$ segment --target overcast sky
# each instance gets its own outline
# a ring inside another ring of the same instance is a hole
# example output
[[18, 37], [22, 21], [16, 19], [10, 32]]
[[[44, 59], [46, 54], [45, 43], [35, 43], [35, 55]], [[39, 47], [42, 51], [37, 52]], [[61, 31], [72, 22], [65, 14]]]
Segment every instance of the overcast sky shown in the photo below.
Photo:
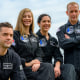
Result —
[[[14, 29], [17, 21], [17, 19], [18, 15], [21, 10], [25, 8], [28, 8], [32, 10], [34, 17], [35, 24], [35, 28], [34, 31], [36, 32], [39, 28], [37, 24], [37, 19], [40, 14], [45, 13], [49, 14], [51, 17], [51, 23], [52, 21], [51, 25], [51, 29], [49, 31], [52, 35], [56, 37], [56, 35], [55, 35], [58, 28], [60, 26], [67, 22], [68, 18], [65, 12], [66, 12], [66, 7], [68, 3], [74, 1], [78, 3], [80, 6], [80, 0], [0, 0], [0, 22], [9, 22], [13, 25]], [[79, 15], [79, 19], [80, 21], [80, 17]]]

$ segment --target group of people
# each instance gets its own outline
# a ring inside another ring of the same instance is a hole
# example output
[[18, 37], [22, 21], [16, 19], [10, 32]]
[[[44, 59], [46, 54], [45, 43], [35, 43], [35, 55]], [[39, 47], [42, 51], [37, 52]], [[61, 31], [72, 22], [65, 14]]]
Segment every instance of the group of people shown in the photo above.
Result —
[[[38, 17], [37, 22], [38, 25], [40, 29], [39, 30], [37, 33], [34, 33], [34, 20], [32, 11], [30, 9], [26, 8], [20, 11], [17, 21], [17, 22], [14, 32], [12, 25], [9, 23], [8, 22], [0, 23], [0, 80], [8, 80], [10, 77], [10, 80], [80, 80], [80, 57], [79, 51], [80, 53], [80, 23], [78, 19], [80, 12], [78, 3], [74, 2], [70, 2], [67, 6], [67, 9], [66, 14], [67, 14], [69, 18], [67, 23], [59, 28], [56, 34], [58, 38], [58, 40], [51, 36], [52, 35], [48, 32], [51, 26], [51, 17], [47, 14], [42, 14]], [[63, 61], [63, 56], [60, 50], [61, 47], [64, 51], [64, 59]], [[54, 63], [52, 62], [52, 58], [54, 58]]]

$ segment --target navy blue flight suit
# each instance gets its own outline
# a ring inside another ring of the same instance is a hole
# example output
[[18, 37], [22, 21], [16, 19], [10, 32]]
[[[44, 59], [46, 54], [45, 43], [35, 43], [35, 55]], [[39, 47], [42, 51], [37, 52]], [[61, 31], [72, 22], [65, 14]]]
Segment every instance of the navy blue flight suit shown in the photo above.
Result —
[[63, 57], [59, 49], [58, 43], [57, 40], [48, 33], [49, 37], [49, 40], [45, 39], [47, 38], [41, 34], [40, 29], [37, 33], [38, 37], [39, 35], [40, 45], [44, 53], [43, 59], [43, 63], [44, 62], [52, 63], [52, 58], [54, 58], [54, 64], [53, 69], [55, 67], [55, 63], [58, 61], [62, 62], [61, 63], [61, 76], [56, 79], [60, 80], [58, 79], [62, 80], [60, 79], [67, 80], [75, 80], [76, 75], [75, 72], [74, 66], [70, 64], [63, 64]]
[[[73, 25], [68, 21], [65, 25], [61, 26], [58, 30], [57, 35], [59, 42], [60, 47], [64, 50], [64, 61], [65, 65], [67, 63], [73, 64], [77, 73], [79, 80], [80, 78], [80, 22], [79, 21], [74, 25]], [[70, 39], [66, 39], [64, 35], [65, 34], [66, 34], [70, 36]]]
[[[24, 69], [25, 74], [28, 79], [31, 80], [54, 80], [53, 72], [52, 68], [53, 69], [51, 64], [47, 63], [43, 63], [41, 58], [43, 55], [43, 53], [40, 47], [39, 46], [39, 41], [37, 36], [31, 32], [30, 31], [30, 35], [26, 36], [26, 35], [21, 36], [20, 32], [18, 31], [14, 31], [14, 41], [12, 45], [12, 46], [16, 52], [20, 55], [21, 59]], [[29, 62], [35, 59], [39, 59], [37, 60], [41, 61], [40, 67], [38, 71], [34, 72], [32, 71], [32, 67], [27, 67], [25, 66], [25, 62]]]
[[20, 58], [13, 50], [9, 49], [8, 49], [7, 53], [3, 56], [0, 56], [0, 80], [8, 80], [10, 76], [10, 80], [26, 80], [23, 69], [23, 67], [22, 67]]

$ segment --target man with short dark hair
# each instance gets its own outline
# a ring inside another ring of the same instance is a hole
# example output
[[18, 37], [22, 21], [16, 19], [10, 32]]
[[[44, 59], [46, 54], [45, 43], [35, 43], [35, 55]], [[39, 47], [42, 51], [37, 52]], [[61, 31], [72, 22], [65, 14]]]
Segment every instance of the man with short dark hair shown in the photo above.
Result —
[[21, 63], [20, 57], [11, 49], [8, 49], [11, 45], [13, 41], [13, 28], [11, 24], [7, 22], [5, 23], [0, 23], [0, 80], [8, 80], [10, 76], [10, 80], [26, 80], [24, 74], [23, 69]]

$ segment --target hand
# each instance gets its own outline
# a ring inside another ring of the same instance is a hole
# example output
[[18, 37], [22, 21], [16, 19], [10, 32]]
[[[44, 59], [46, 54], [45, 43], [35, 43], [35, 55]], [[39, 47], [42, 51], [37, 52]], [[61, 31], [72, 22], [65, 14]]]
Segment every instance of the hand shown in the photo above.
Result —
[[65, 38], [68, 39], [70, 39], [70, 37], [66, 34], [65, 33]]
[[61, 74], [60, 68], [58, 67], [54, 67], [54, 70], [55, 78], [59, 77]]
[[33, 72], [35, 72], [40, 68], [40, 64], [33, 64], [32, 69]]
[[40, 64], [40, 61], [37, 59], [33, 60], [32, 61], [27, 63], [28, 62], [25, 62], [25, 66], [28, 67], [32, 66], [34, 64]]
[[33, 60], [31, 62], [32, 66], [34, 64], [40, 64], [40, 61], [37, 59]]

